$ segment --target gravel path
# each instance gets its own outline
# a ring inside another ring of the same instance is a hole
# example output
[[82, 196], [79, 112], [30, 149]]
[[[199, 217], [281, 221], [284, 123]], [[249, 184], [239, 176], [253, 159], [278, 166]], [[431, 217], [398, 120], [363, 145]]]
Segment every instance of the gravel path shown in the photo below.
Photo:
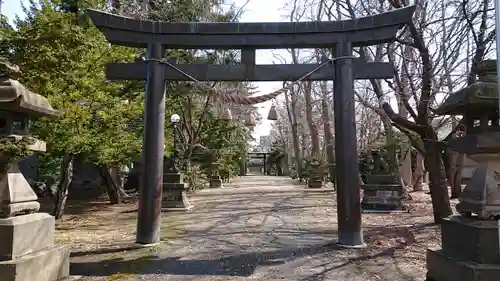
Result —
[[[313, 190], [297, 185], [290, 178], [256, 176], [241, 177], [228, 185], [223, 189], [204, 190], [192, 196], [195, 207], [191, 212], [165, 214], [173, 219], [168, 230], [178, 234], [146, 258], [125, 261], [119, 258], [99, 262], [95, 265], [80, 263], [72, 264], [72, 274], [93, 275], [95, 277], [84, 277], [82, 281], [95, 280], [137, 280], [154, 281], [166, 280], [179, 281], [183, 280], [210, 281], [264, 280], [268, 281], [281, 280], [313, 281], [318, 280], [348, 280], [352, 281], [381, 280], [423, 280], [424, 273], [406, 268], [400, 268], [391, 255], [394, 250], [382, 251], [374, 254], [366, 250], [341, 250], [336, 247], [336, 219], [334, 193], [328, 189]], [[110, 277], [108, 272], [124, 272], [124, 274]]]

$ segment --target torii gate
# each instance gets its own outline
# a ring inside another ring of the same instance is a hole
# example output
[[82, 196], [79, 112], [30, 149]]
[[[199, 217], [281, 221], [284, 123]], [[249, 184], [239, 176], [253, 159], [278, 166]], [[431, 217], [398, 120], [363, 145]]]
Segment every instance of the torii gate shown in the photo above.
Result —
[[[318, 48], [333, 48], [333, 53], [336, 58], [330, 66], [321, 67], [303, 80], [334, 80], [334, 114], [337, 179], [338, 244], [345, 247], [364, 247], [361, 219], [359, 173], [357, 160], [357, 143], [354, 100], [354, 79], [391, 79], [394, 74], [394, 67], [388, 63], [368, 63], [352, 57], [353, 48], [392, 42], [401, 28], [412, 19], [415, 7], [411, 6], [374, 16], [342, 21], [257, 23], [177, 23], [145, 21], [115, 15], [96, 10], [89, 10], [90, 17], [111, 44], [134, 47], [147, 47], [147, 60], [130, 63], [112, 63], [107, 66], [106, 75], [109, 80], [146, 80], [145, 117], [145, 130], [143, 146], [144, 165], [142, 170], [136, 241], [142, 245], [160, 242], [159, 232], [161, 209], [163, 173], [165, 102], [165, 81], [191, 81], [195, 79], [201, 81], [295, 81], [307, 73], [319, 67], [314, 64], [255, 65], [255, 49]], [[165, 63], [163, 57], [165, 49], [241, 49], [241, 65], [184, 64]]]

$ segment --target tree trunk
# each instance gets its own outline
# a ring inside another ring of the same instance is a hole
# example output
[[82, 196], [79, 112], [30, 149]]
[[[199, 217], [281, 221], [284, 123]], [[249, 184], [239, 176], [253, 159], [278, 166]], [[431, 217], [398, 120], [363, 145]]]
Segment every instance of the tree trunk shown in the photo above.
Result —
[[[457, 173], [461, 173], [461, 166], [457, 162], [460, 156], [458, 152], [452, 151], [449, 146], [444, 147], [443, 160], [445, 166], [446, 172], [446, 176], [449, 186], [451, 187], [452, 193], [451, 198], [458, 198], [461, 188], [461, 178], [459, 182], [455, 181]], [[454, 118], [452, 121], [452, 128], [456, 129], [459, 124]], [[452, 132], [449, 137], [451, 139], [455, 139], [457, 136], [457, 132]]]
[[292, 93], [290, 99], [288, 94], [286, 91], [285, 96], [286, 104], [289, 121], [291, 125], [292, 140], [296, 166], [297, 179], [301, 177], [303, 172], [302, 159], [300, 149], [300, 142], [299, 138], [298, 129], [296, 109], [297, 102], [296, 101], [295, 93]]
[[329, 106], [327, 101], [325, 97], [321, 100], [322, 110], [322, 115], [326, 148], [327, 159], [329, 167], [330, 179], [335, 188], [335, 157], [334, 142], [333, 135], [331, 129], [330, 115], [329, 110]]
[[[443, 161], [445, 165], [448, 184], [451, 188], [451, 198], [458, 198], [461, 192], [462, 176], [461, 177], [464, 159], [464, 155], [457, 152], [453, 151], [448, 147], [445, 147], [443, 157]], [[452, 134], [451, 138], [456, 138], [456, 136]], [[455, 128], [458, 124], [454, 124]]]
[[301, 154], [301, 158], [303, 159], [305, 158], [307, 154], [306, 155], [307, 149], [307, 142], [306, 133], [302, 125], [298, 129], [300, 133], [300, 140]]
[[456, 165], [455, 172], [453, 176], [453, 184], [451, 190], [451, 198], [457, 198], [461, 195], [462, 189], [462, 170], [465, 159], [465, 155], [463, 154], [457, 154]]
[[421, 153], [417, 151], [416, 160], [415, 171], [413, 177], [413, 184], [412, 182], [413, 191], [422, 191], [423, 189], [422, 182], [423, 184], [424, 178], [424, 174], [423, 157]]
[[297, 176], [299, 178], [301, 177], [303, 172], [302, 165], [302, 160], [300, 148], [300, 142], [298, 134], [298, 128], [297, 123], [293, 123], [291, 127], [292, 129], [292, 136], [294, 151], [295, 160]]
[[320, 143], [319, 139], [318, 128], [314, 121], [313, 115], [312, 100], [312, 81], [307, 81], [304, 92], [305, 104], [306, 118], [310, 132], [311, 144], [312, 149], [311, 154], [312, 158], [319, 159], [320, 157]]
[[425, 167], [429, 173], [429, 188], [431, 192], [434, 219], [435, 223], [441, 223], [442, 219], [452, 215], [452, 211], [449, 198], [448, 189], [446, 183], [446, 174], [441, 155], [441, 145], [437, 142], [437, 137], [434, 133], [422, 137], [424, 146], [426, 152], [424, 158]]
[[59, 219], [63, 216], [66, 203], [69, 191], [69, 187], [71, 184], [73, 176], [73, 162], [74, 158], [72, 154], [66, 153], [63, 158], [61, 162], [59, 180], [58, 186], [55, 198], [55, 202], [53, 210], [51, 215], [54, 215], [55, 219]]
[[104, 165], [100, 167], [100, 174], [103, 180], [104, 186], [108, 195], [111, 204], [120, 204], [122, 201], [122, 197], [127, 195], [118, 182], [114, 175], [117, 174], [117, 167], [111, 167], [108, 165]]
[[400, 165], [399, 170], [401, 174], [403, 181], [404, 182], [406, 186], [410, 186], [412, 183], [412, 177], [411, 156], [411, 146], [403, 144], [402, 145], [400, 160]]
[[444, 148], [444, 153], [442, 154], [443, 160], [443, 164], [445, 168], [446, 174], [447, 186], [453, 186], [453, 182], [455, 171], [456, 160], [455, 158], [457, 157], [456, 153], [452, 151], [448, 148]]
[[[300, 141], [298, 129], [298, 116], [297, 118], [298, 105], [297, 94], [293, 86], [290, 90], [290, 96], [288, 92], [285, 92], [285, 96], [287, 111], [289, 119], [292, 129], [292, 140], [293, 144], [296, 163], [296, 167], [297, 177], [301, 181], [304, 169], [302, 157], [303, 156], [300, 152]], [[298, 63], [298, 58], [296, 50], [292, 50], [291, 53], [293, 63], [296, 64]], [[285, 81], [282, 85], [285, 86]]]
[[397, 172], [398, 166], [396, 154], [396, 148], [395, 144], [393, 140], [394, 132], [393, 127], [391, 123], [391, 121], [388, 116], [381, 116], [382, 121], [384, 128], [386, 136], [386, 144], [389, 160], [389, 167], [391, 171], [391, 173], [393, 172]]
[[[402, 136], [401, 153], [399, 161], [400, 164], [399, 169], [400, 174], [402, 177], [403, 181], [407, 186], [411, 185], [412, 181], [411, 153], [411, 146], [406, 144], [410, 143], [408, 138], [404, 133]], [[400, 94], [396, 96], [398, 103], [398, 108], [399, 114], [405, 118], [409, 118], [409, 112], [405, 105], [405, 103], [411, 95], [410, 84], [410, 78], [407, 72], [403, 71], [401, 74], [401, 82], [399, 86]], [[403, 55], [406, 57], [411, 57], [413, 51], [412, 47], [408, 46], [404, 46]]]

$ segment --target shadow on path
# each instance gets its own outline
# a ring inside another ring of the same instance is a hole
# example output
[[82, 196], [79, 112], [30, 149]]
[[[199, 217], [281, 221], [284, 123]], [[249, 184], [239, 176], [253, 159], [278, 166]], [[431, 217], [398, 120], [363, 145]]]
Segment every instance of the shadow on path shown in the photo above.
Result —
[[[176, 235], [162, 240], [169, 242], [165, 247], [145, 251], [123, 248], [74, 253], [71, 265], [71, 274], [85, 276], [90, 280], [111, 280], [106, 278], [115, 274], [136, 275], [143, 280], [156, 280], [182, 281], [186, 280], [209, 281], [218, 280], [239, 281], [248, 277], [264, 281], [287, 280], [315, 281], [320, 280], [350, 280], [354, 281], [375, 280], [384, 281], [417, 280], [404, 277], [407, 272], [398, 273], [397, 252], [415, 243], [420, 234], [433, 228], [432, 224], [388, 225], [385, 221], [365, 226], [365, 239], [370, 246], [366, 249], [350, 249], [340, 250], [334, 242], [337, 237], [337, 227], [334, 197], [326, 193], [307, 193], [301, 190], [268, 190], [264, 187], [254, 193], [226, 194], [214, 196], [192, 196], [197, 200], [195, 209], [189, 212], [164, 215], [175, 219], [162, 226], [166, 230], [172, 232]], [[125, 254], [118, 254], [124, 251], [131, 251]]]
[[[301, 248], [290, 248], [281, 250], [249, 253], [211, 259], [188, 260], [177, 257], [162, 258], [154, 256], [144, 257], [132, 260], [114, 259], [96, 262], [84, 263], [72, 263], [70, 269], [72, 275], [93, 276], [109, 276], [117, 273], [128, 274], [159, 274], [182, 275], [193, 275], [240, 276], [251, 276], [258, 266], [268, 266], [281, 265], [294, 259], [339, 250], [335, 243], [328, 243], [330, 244], [317, 245]], [[206, 253], [210, 255], [214, 253]]]
[[[316, 266], [323, 269], [304, 278], [300, 281], [326, 280], [327, 275], [353, 264], [385, 257], [393, 259], [395, 252], [415, 242], [411, 239], [407, 239], [407, 243], [397, 245], [390, 247], [385, 247], [374, 252], [362, 250], [342, 250], [334, 243], [321, 243], [301, 247], [281, 245], [281, 249], [268, 251], [234, 254], [234, 249], [229, 249], [218, 252], [198, 252], [197, 254], [205, 258], [186, 258], [178, 256], [170, 257], [163, 257], [154, 255], [133, 259], [117, 258], [92, 262], [72, 262], [70, 268], [71, 274], [84, 276], [105, 277], [117, 274], [143, 275], [158, 274], [177, 276], [224, 276], [249, 277], [260, 267], [275, 267], [307, 257], [324, 261], [325, 262]], [[385, 227], [373, 227], [366, 232], [367, 236], [388, 235]], [[420, 224], [403, 230], [418, 233], [427, 230], [433, 224]], [[81, 253], [81, 255], [88, 255], [104, 253], [104, 250]], [[344, 252], [343, 258], [338, 259], [337, 254]], [[403, 231], [402, 227], [395, 227], [396, 232]], [[119, 250], [135, 250], [131, 248], [122, 248]], [[114, 252], [111, 248], [107, 253]], [[369, 268], [364, 268], [367, 273]], [[325, 255], [330, 258], [324, 259]], [[415, 280], [407, 276], [410, 280]], [[403, 275], [402, 271], [399, 275]]]

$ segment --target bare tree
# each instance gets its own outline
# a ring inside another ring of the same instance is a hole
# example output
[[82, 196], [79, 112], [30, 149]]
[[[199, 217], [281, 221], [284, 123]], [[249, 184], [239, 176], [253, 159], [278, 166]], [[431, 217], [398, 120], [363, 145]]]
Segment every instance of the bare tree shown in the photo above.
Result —
[[[451, 153], [446, 147], [446, 140], [453, 137], [455, 128], [444, 140], [437, 136], [444, 125], [453, 120], [448, 117], [437, 117], [433, 110], [445, 99], [447, 94], [475, 81], [478, 63], [488, 55], [495, 34], [492, 25], [492, 4], [490, 0], [471, 1], [467, 0], [446, 0], [440, 1], [421, 0], [415, 1], [416, 11], [413, 21], [407, 26], [394, 43], [385, 45], [358, 49], [359, 56], [367, 61], [389, 61], [395, 65], [395, 78], [385, 81], [375, 80], [357, 83], [358, 101], [378, 113], [386, 130], [391, 130], [393, 125], [406, 135], [410, 144], [422, 154], [425, 167], [429, 174], [430, 186], [435, 221], [439, 222], [452, 213], [450, 205], [447, 180], [455, 189], [459, 182], [458, 175], [460, 169], [456, 162], [461, 157], [450, 157]], [[408, 1], [398, 0], [295, 0], [290, 3], [292, 11], [290, 19], [333, 20], [350, 19], [388, 11], [408, 5]], [[376, 98], [377, 102], [368, 94], [360, 95], [367, 88]], [[471, 44], [470, 52], [464, 52], [463, 46]], [[396, 101], [397, 110], [394, 109], [391, 100]], [[330, 49], [321, 51], [331, 56]], [[407, 184], [412, 176], [405, 176]], [[406, 158], [403, 162], [407, 164], [410, 160]], [[415, 178], [421, 177], [419, 170]], [[410, 170], [407, 165], [404, 170]]]

